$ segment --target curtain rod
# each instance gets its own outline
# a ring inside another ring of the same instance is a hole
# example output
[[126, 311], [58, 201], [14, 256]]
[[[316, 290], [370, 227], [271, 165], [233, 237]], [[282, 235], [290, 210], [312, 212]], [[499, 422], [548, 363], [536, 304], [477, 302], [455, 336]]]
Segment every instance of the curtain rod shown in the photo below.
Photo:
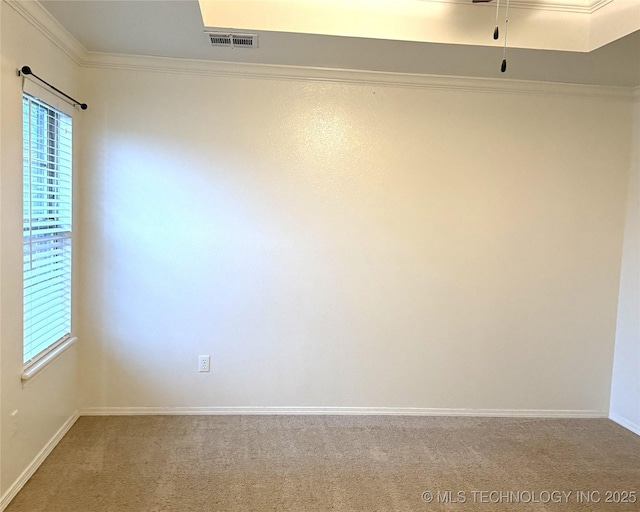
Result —
[[86, 103], [81, 103], [47, 82], [41, 78], [34, 74], [29, 66], [24, 66], [18, 71], [18, 75], [30, 75], [66, 98], [71, 102], [74, 107], [79, 105], [82, 110], [86, 110], [88, 107]]

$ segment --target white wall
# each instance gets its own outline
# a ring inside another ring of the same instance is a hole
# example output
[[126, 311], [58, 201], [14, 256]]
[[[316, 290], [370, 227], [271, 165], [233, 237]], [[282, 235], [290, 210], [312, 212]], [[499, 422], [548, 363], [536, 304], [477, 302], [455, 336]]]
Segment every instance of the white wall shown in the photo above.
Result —
[[[87, 119], [82, 193], [81, 357], [81, 406], [87, 409], [157, 407], [400, 407], [604, 413], [608, 411], [628, 167], [630, 118], [628, 103], [616, 100], [545, 94], [517, 94], [288, 80], [276, 80], [109, 69], [87, 69], [85, 89], [92, 106]], [[198, 354], [212, 355], [212, 373], [196, 373]]]
[[627, 217], [625, 230], [616, 339], [610, 414], [613, 419], [640, 434], [640, 101], [636, 101], [634, 108], [634, 127], [632, 133], [633, 151], [631, 161], [631, 170], [627, 206]]
[[[27, 385], [23, 386], [21, 381], [22, 365], [22, 120], [22, 81], [16, 75], [16, 69], [24, 65], [30, 65], [35, 72], [67, 91], [75, 92], [79, 84], [78, 67], [8, 4], [1, 2], [1, 119], [0, 126], [2, 143], [0, 185], [0, 240], [2, 244], [2, 257], [0, 261], [1, 301], [0, 336], [1, 372], [1, 411], [0, 496], [5, 496], [12, 491], [12, 486], [64, 424], [74, 416], [76, 409], [76, 349], [72, 348], [39, 374]], [[18, 410], [17, 421], [18, 429], [16, 435], [11, 436], [11, 412]]]

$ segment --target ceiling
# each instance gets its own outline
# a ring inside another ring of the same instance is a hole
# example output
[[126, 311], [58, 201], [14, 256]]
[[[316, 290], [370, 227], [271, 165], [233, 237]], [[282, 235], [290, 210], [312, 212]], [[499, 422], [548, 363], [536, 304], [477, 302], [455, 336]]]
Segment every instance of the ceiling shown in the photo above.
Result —
[[[496, 78], [635, 87], [640, 86], [640, 0], [513, 0], [509, 18], [508, 70], [501, 74], [502, 40], [494, 42], [492, 38], [496, 15], [495, 4], [471, 4], [471, 0], [324, 0], [321, 13], [317, 0], [202, 0], [202, 10], [198, 0], [41, 0], [41, 4], [90, 52], [97, 52], [220, 61], [438, 75]], [[212, 47], [204, 31], [206, 27], [258, 33], [258, 48], [250, 49]]]

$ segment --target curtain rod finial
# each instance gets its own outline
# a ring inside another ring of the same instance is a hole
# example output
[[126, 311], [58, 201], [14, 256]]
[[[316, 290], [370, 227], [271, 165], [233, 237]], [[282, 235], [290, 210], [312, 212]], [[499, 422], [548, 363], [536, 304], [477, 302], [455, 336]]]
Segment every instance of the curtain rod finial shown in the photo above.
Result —
[[80, 106], [81, 109], [83, 110], [87, 110], [88, 107], [86, 103], [82, 103]]
[[23, 66], [20, 71], [21, 71], [21, 73], [25, 75], [29, 75], [32, 74], [32, 71], [30, 67], [28, 66]]

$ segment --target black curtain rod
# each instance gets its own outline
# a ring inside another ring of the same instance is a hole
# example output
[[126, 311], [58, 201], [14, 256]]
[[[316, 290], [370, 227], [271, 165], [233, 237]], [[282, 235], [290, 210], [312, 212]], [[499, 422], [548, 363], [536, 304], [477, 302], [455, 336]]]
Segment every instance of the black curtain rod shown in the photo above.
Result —
[[73, 106], [80, 106], [81, 110], [86, 110], [88, 107], [86, 103], [81, 103], [47, 82], [41, 78], [34, 74], [29, 66], [23, 66], [19, 71], [24, 75], [30, 75], [66, 98], [73, 102]]

